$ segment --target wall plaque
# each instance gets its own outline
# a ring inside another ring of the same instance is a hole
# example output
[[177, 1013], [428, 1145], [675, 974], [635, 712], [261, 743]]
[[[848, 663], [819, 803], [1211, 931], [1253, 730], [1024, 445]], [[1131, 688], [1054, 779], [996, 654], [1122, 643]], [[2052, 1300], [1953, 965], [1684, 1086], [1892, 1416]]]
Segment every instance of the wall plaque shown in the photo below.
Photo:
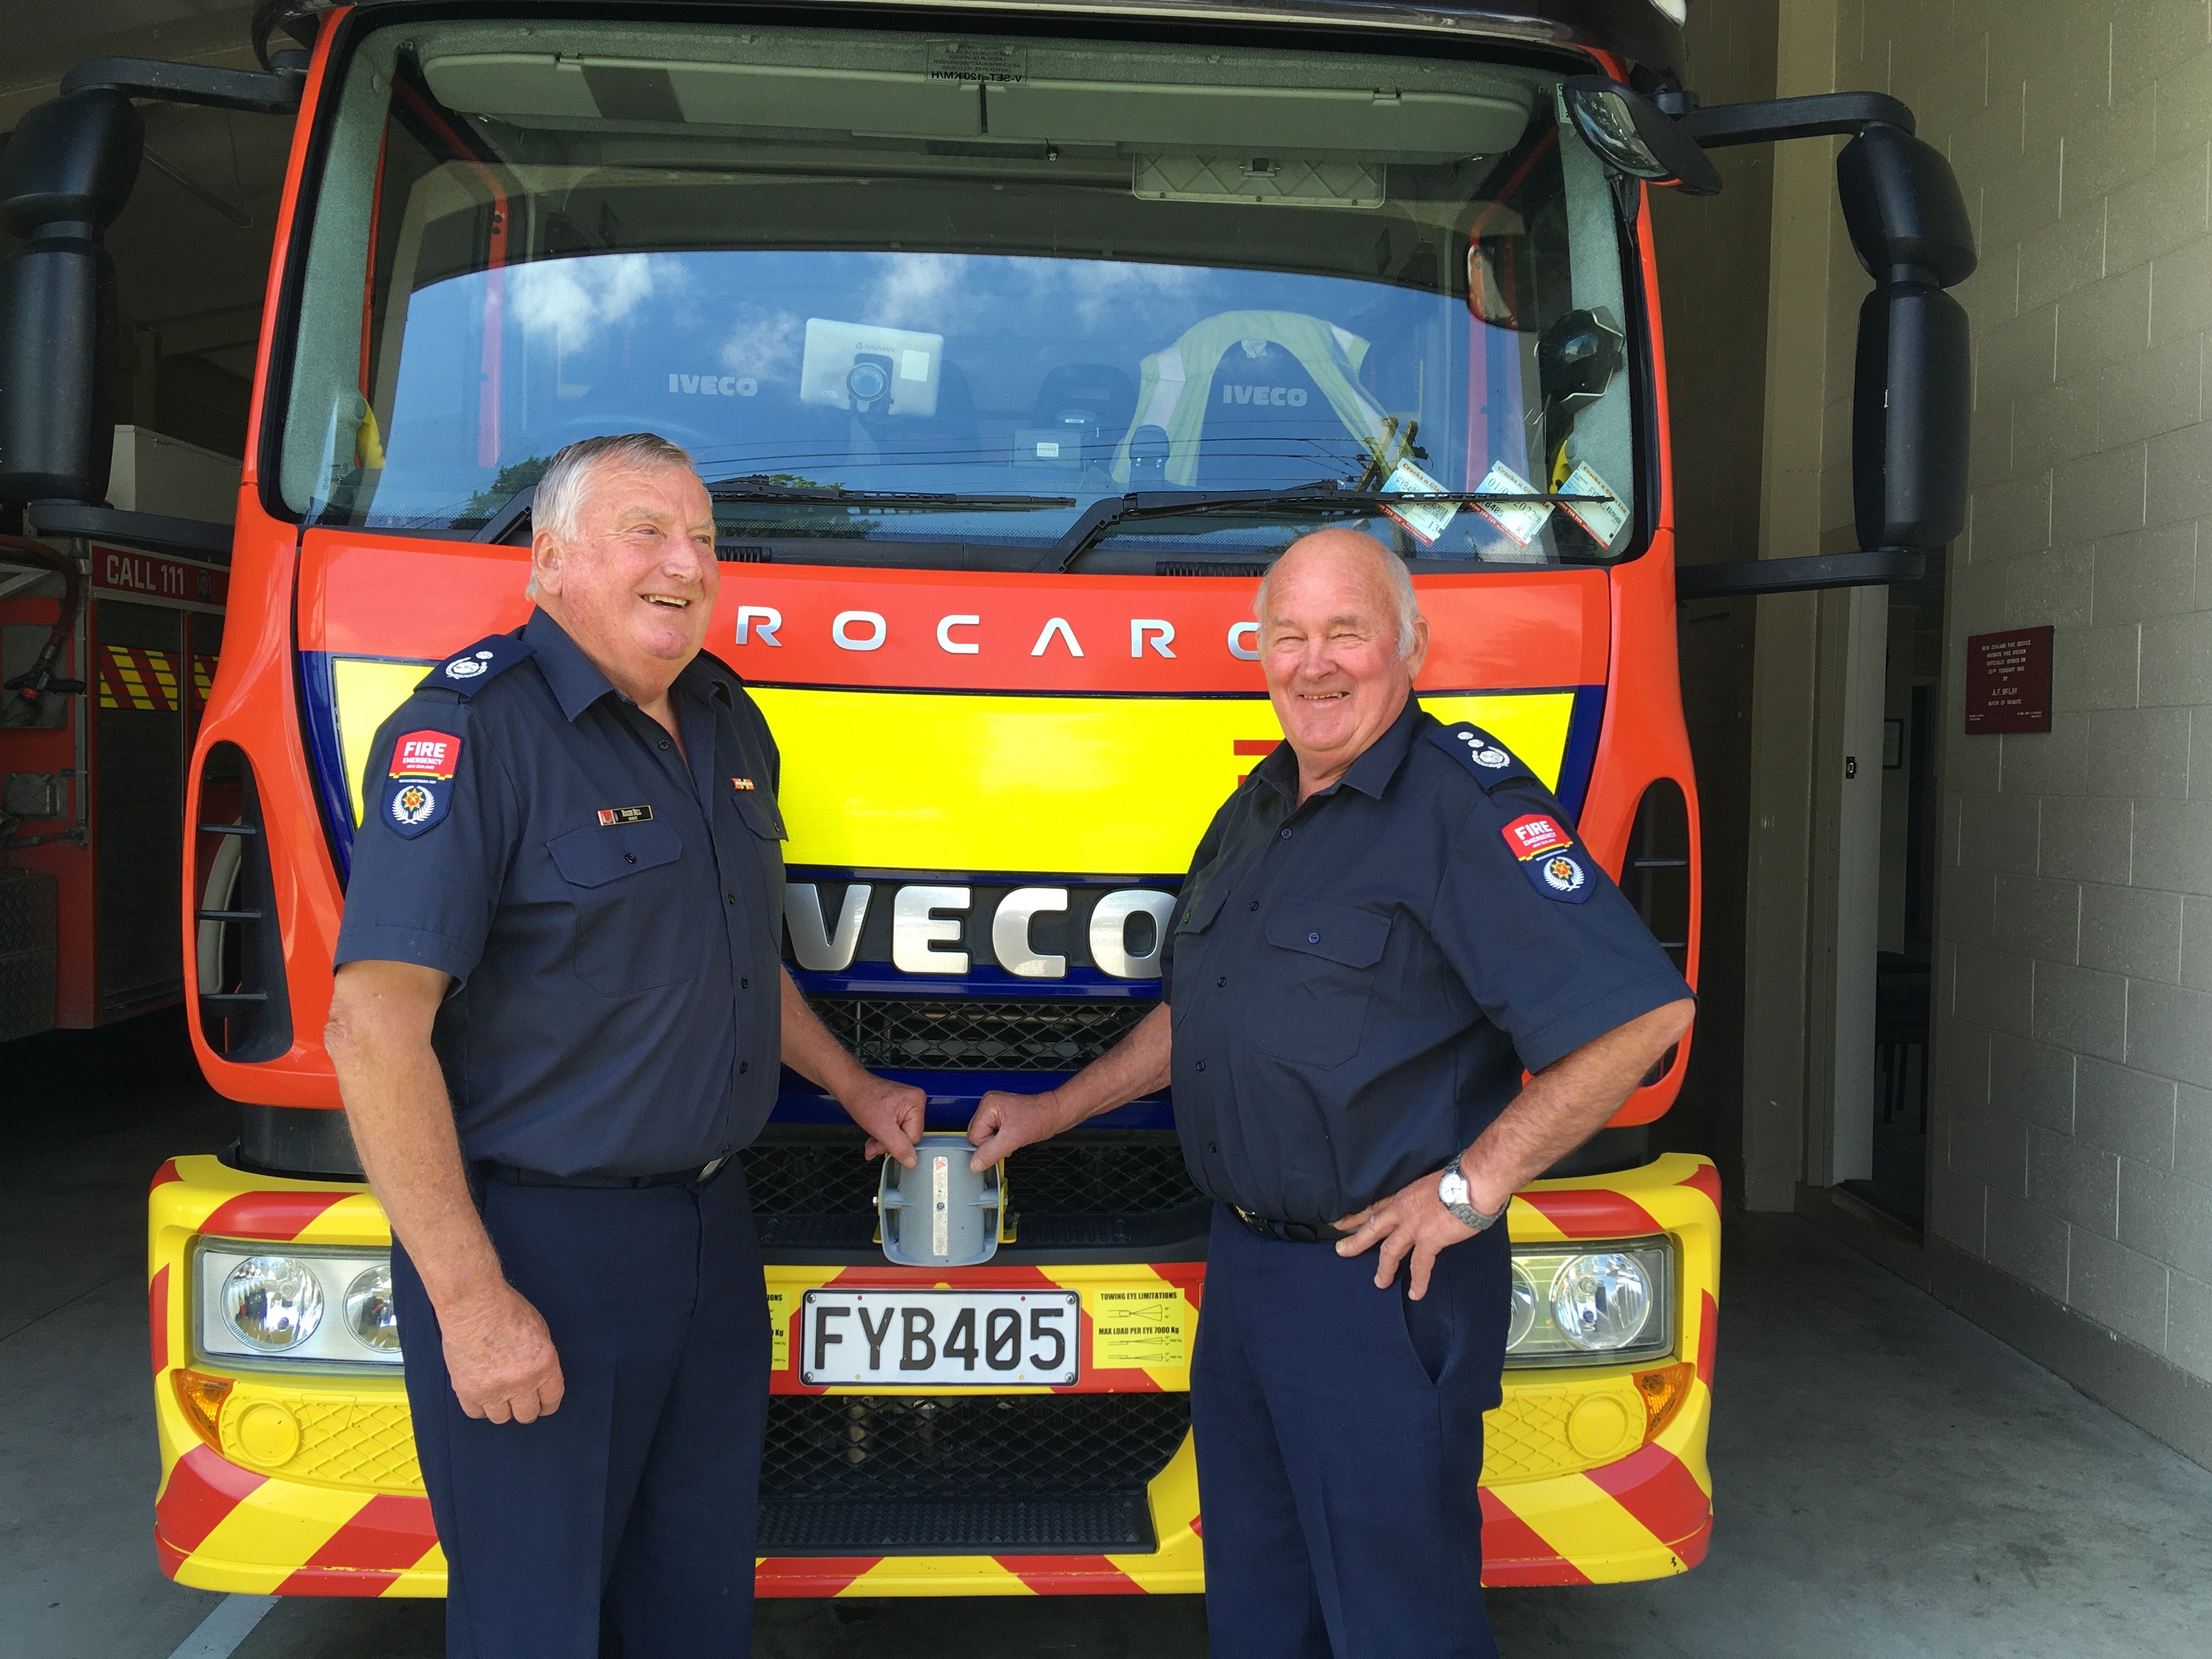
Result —
[[2046, 626], [1968, 637], [1965, 694], [1965, 732], [1972, 735], [2050, 732], [2051, 728], [2051, 697], [2053, 627]]

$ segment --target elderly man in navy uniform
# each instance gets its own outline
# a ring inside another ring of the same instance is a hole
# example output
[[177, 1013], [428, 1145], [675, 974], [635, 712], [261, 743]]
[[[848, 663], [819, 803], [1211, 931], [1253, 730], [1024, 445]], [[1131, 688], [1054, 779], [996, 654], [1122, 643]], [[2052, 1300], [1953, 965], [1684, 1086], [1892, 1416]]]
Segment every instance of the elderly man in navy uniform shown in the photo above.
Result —
[[737, 674], [701, 648], [719, 585], [710, 499], [682, 450], [647, 434], [577, 443], [554, 458], [537, 490], [528, 623], [465, 648], [429, 673], [375, 739], [338, 948], [328, 1042], [363, 1168], [393, 1227], [393, 1280], [417, 1450], [449, 1572], [447, 1652], [476, 1659], [690, 1659], [749, 1650], [758, 1469], [771, 1348], [762, 1265], [742, 1169], [732, 1162], [769, 1114], [782, 1060], [828, 1088], [869, 1135], [868, 1148], [913, 1163], [924, 1097], [864, 1073], [808, 1009], [780, 965], [782, 877], [776, 745]]
[[1412, 695], [1428, 638], [1404, 564], [1370, 538], [1331, 529], [1294, 544], [1262, 582], [1257, 610], [1267, 686], [1286, 738], [1220, 808], [1200, 842], [1171, 918], [1161, 1006], [1101, 1060], [1045, 1095], [987, 1095], [969, 1127], [978, 1168], [1170, 1081], [1191, 1177], [1216, 1203], [1192, 1384], [1212, 1652], [1257, 1659], [1494, 1656], [1479, 1592], [1482, 1413], [1500, 1401], [1510, 1259], [1501, 1218], [1513, 1193], [1601, 1127], [1690, 1023], [1690, 991], [1635, 913], [1577, 839], [1565, 812], [1516, 757], [1478, 727], [1440, 725]]

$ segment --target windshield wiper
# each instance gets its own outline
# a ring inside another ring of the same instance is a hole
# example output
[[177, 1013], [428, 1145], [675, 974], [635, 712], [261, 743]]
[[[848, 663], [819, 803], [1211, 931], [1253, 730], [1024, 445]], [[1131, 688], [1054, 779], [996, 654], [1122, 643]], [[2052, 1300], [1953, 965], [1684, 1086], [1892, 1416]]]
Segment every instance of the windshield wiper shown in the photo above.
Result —
[[1285, 507], [1370, 512], [1391, 505], [1459, 504], [1555, 505], [1611, 501], [1611, 496], [1547, 493], [1455, 492], [1397, 492], [1346, 487], [1328, 480], [1265, 490], [1236, 491], [1142, 491], [1095, 501], [1039, 561], [1035, 569], [1066, 571], [1113, 526], [1133, 520], [1174, 517], [1197, 513]]
[[815, 503], [861, 507], [919, 507], [954, 508], [1046, 508], [1074, 506], [1074, 497], [1027, 495], [969, 495], [957, 493], [886, 490], [849, 490], [839, 487], [796, 484], [771, 478], [747, 477], [720, 480], [708, 485], [710, 498], [723, 502]]

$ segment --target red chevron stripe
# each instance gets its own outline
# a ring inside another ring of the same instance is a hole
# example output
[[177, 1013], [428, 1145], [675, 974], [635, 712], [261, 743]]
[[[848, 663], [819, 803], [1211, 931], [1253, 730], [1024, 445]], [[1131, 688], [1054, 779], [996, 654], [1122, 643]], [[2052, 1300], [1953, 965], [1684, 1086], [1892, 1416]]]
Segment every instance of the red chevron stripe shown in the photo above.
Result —
[[1143, 1595], [1146, 1589], [1103, 1556], [997, 1556], [992, 1558], [1039, 1595]]
[[232, 1465], [204, 1445], [195, 1445], [176, 1462], [155, 1505], [157, 1540], [184, 1556], [192, 1553], [236, 1507], [266, 1481], [264, 1477]]
[[417, 1565], [438, 1542], [427, 1498], [382, 1493], [372, 1498], [325, 1541], [300, 1570], [318, 1576], [303, 1584], [299, 1572], [277, 1588], [276, 1594], [318, 1594], [379, 1595], [398, 1577], [399, 1571]]
[[765, 1558], [756, 1564], [756, 1593], [757, 1596], [821, 1598], [836, 1596], [881, 1561], [882, 1558]]
[[153, 1372], [157, 1375], [167, 1367], [168, 1361], [167, 1322], [167, 1293], [170, 1269], [166, 1264], [154, 1274], [149, 1288], [149, 1335]]
[[1482, 1515], [1483, 1565], [1480, 1580], [1485, 1586], [1502, 1587], [1589, 1583], [1589, 1577], [1551, 1547], [1542, 1537], [1486, 1488], [1479, 1490]]
[[1576, 1239], [1629, 1237], [1659, 1233], [1663, 1231], [1646, 1210], [1626, 1196], [1602, 1188], [1524, 1191], [1516, 1196], [1534, 1206], [1568, 1237]]
[[1586, 1477], [1607, 1493], [1662, 1542], [1672, 1546], [1696, 1536], [1711, 1525], [1711, 1500], [1686, 1465], [1670, 1451], [1655, 1442], [1613, 1463], [1584, 1471]]
[[222, 1204], [209, 1216], [200, 1230], [210, 1234], [286, 1242], [293, 1240], [325, 1211], [350, 1194], [340, 1191], [258, 1191], [238, 1194]]
[[1704, 1194], [1717, 1212], [1721, 1206], [1722, 1193], [1721, 1183], [1717, 1170], [1709, 1164], [1701, 1164], [1678, 1185], [1691, 1187]]
[[149, 1193], [163, 1185], [183, 1179], [177, 1169], [174, 1158], [170, 1158], [161, 1164], [150, 1181], [149, 1189]]
[[1700, 1291], [1700, 1322], [1698, 1354], [1696, 1363], [1698, 1376], [1709, 1389], [1712, 1386], [1717, 1345], [1717, 1305], [1711, 1292]]

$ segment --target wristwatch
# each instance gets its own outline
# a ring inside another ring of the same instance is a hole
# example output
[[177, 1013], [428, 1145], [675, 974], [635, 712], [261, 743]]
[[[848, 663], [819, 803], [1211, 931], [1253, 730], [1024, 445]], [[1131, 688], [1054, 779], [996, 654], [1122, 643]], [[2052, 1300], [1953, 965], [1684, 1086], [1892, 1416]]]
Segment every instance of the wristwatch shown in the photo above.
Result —
[[1469, 1187], [1460, 1168], [1460, 1158], [1455, 1157], [1443, 1169], [1438, 1183], [1438, 1196], [1444, 1207], [1456, 1220], [1479, 1232], [1493, 1225], [1505, 1212], [1504, 1206], [1497, 1212], [1486, 1214], [1471, 1204]]

